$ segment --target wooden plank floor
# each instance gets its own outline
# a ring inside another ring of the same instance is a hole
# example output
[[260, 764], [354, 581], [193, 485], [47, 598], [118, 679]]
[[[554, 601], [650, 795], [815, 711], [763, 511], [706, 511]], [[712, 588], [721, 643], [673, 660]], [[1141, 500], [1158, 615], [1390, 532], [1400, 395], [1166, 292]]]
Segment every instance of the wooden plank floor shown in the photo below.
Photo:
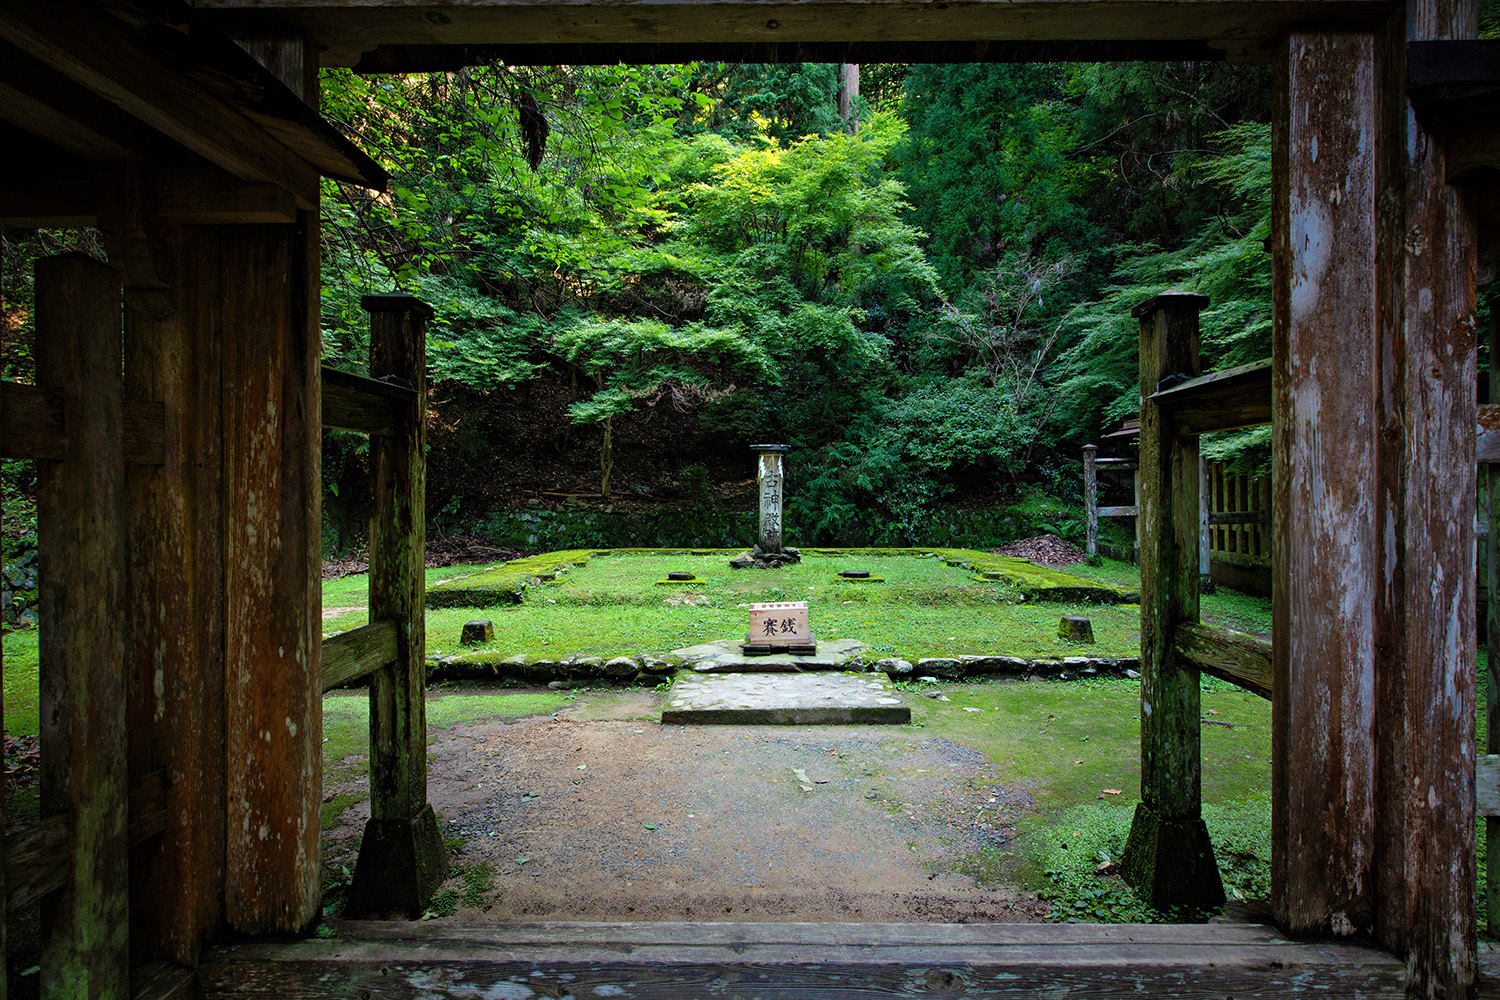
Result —
[[[1301, 997], [1401, 997], [1405, 965], [1373, 945], [1343, 941], [1291, 941], [1266, 926], [1247, 924], [1169, 925], [988, 925], [791, 923], [610, 923], [440, 924], [413, 922], [337, 922], [338, 938], [284, 943], [223, 944], [207, 954], [200, 968], [199, 998], [360, 998], [364, 1000], [446, 997], [516, 1000], [609, 997], [673, 1000], [722, 996], [782, 1000], [845, 1000], [938, 995], [1094, 998], [1140, 996], [1187, 998]], [[1495, 955], [1482, 949], [1481, 997], [1500, 997], [1493, 976], [1500, 968]]]

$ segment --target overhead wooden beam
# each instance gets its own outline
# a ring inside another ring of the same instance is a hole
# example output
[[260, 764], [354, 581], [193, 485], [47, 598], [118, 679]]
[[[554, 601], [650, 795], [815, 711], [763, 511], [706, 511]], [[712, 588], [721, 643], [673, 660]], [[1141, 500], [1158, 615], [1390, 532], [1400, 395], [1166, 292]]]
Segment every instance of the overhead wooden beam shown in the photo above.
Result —
[[156, 162], [183, 155], [181, 147], [119, 112], [117, 107], [17, 46], [0, 41], [0, 117], [89, 162]]
[[0, 5], [0, 39], [31, 54], [36, 60], [100, 96], [123, 112], [242, 179], [277, 184], [291, 191], [302, 208], [317, 206], [319, 177], [314, 169], [247, 119], [205, 91], [140, 42], [132, 33], [99, 9], [74, 0], [57, 0], [44, 5], [17, 3]]
[[548, 0], [458, 4], [450, 0], [362, 0], [357, 6], [336, 0], [197, 0], [196, 7], [230, 30], [247, 30], [267, 21], [308, 30], [322, 49], [323, 65], [354, 66], [369, 52], [389, 71], [424, 68], [430, 56], [422, 51], [420, 64], [402, 63], [398, 47], [555, 45], [774, 44], [986, 41], [990, 42], [1089, 43], [1136, 39], [1141, 48], [1111, 50], [1110, 59], [1158, 59], [1169, 42], [1195, 43], [1227, 54], [1232, 61], [1269, 62], [1269, 43], [1292, 24], [1306, 20], [1328, 25], [1372, 25], [1390, 9], [1387, 4], [1362, 0], [1297, 0], [1293, 3], [1234, 0], [1164, 5], [1150, 0], [978, 0], [966, 3], [754, 2], [743, 0], [582, 5]]
[[1186, 380], [1156, 392], [1150, 398], [1170, 410], [1181, 433], [1198, 434], [1236, 429], [1270, 423], [1272, 418], [1272, 362], [1267, 359]]
[[1270, 642], [1253, 636], [1199, 623], [1184, 623], [1175, 632], [1173, 648], [1176, 654], [1197, 665], [1200, 671], [1230, 682], [1267, 699], [1272, 698], [1272, 646]]
[[343, 633], [323, 641], [321, 661], [322, 679], [321, 685], [324, 692], [346, 685], [394, 662], [397, 656], [398, 623], [392, 619], [384, 619]]
[[364, 53], [353, 69], [362, 74], [446, 71], [498, 62], [507, 65], [669, 65], [701, 61], [748, 64], [826, 63], [841, 64], [897, 63], [903, 64], [1155, 61], [1220, 61], [1225, 53], [1200, 40], [960, 40], [933, 41], [804, 42], [800, 41], [728, 42], [552, 43], [469, 45], [389, 45]]
[[1407, 46], [1407, 94], [1418, 119], [1426, 129], [1442, 138], [1445, 150], [1445, 180], [1450, 183], [1468, 180], [1484, 169], [1500, 169], [1500, 40], [1453, 39], [1412, 41]]
[[322, 367], [322, 427], [375, 435], [393, 435], [403, 427], [417, 403], [417, 393], [412, 387], [356, 375], [327, 367]]
[[[206, 166], [169, 167], [153, 172], [149, 178], [150, 218], [174, 225], [271, 224], [296, 222], [296, 200], [288, 190], [272, 183], [246, 183], [217, 168]], [[0, 173], [0, 224], [20, 228], [97, 226], [101, 201], [99, 172], [70, 170], [16, 176]]]

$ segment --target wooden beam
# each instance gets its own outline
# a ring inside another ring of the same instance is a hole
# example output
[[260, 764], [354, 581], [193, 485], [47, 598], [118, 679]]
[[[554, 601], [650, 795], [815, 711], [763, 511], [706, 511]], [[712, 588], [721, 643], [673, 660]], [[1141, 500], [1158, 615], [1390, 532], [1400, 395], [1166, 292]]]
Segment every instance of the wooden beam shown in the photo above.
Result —
[[[296, 203], [289, 191], [275, 184], [245, 183], [217, 168], [201, 167], [169, 167], [156, 171], [151, 180], [151, 201], [148, 214], [152, 220], [178, 225], [295, 223]], [[20, 177], [10, 176], [0, 183], [0, 224], [20, 228], [97, 226], [101, 201], [97, 172], [76, 170]]]
[[1129, 506], [1112, 506], [1100, 507], [1097, 512], [1099, 516], [1108, 517], [1135, 517], [1139, 516], [1139, 508], [1133, 504]]
[[1238, 685], [1266, 699], [1272, 698], [1271, 642], [1253, 636], [1199, 623], [1185, 623], [1179, 626], [1174, 636], [1173, 650], [1176, 654], [1192, 662], [1203, 672]]
[[1435, 136], [1440, 136], [1444, 147], [1445, 179], [1449, 184], [1470, 180], [1482, 171], [1500, 169], [1500, 40], [1449, 39], [1411, 41], [1407, 46], [1407, 94], [1419, 122]]
[[[1141, 48], [1111, 47], [1109, 57], [1117, 59], [1158, 59], [1168, 42], [1194, 43], [1226, 53], [1231, 60], [1265, 63], [1271, 58], [1267, 47], [1279, 32], [1302, 20], [1328, 25], [1373, 24], [1389, 10], [1383, 3], [1316, 0], [1271, 3], [1237, 0], [1163, 5], [1143, 0], [989, 0], [951, 5], [838, 2], [744, 2], [740, 0], [589, 5], [585, 16], [577, 5], [551, 0], [462, 4], [446, 0], [363, 0], [357, 7], [331, 0], [198, 0], [196, 8], [234, 30], [243, 32], [268, 21], [308, 30], [323, 50], [323, 65], [354, 66], [373, 51], [369, 65], [391, 72], [430, 66], [402, 63], [398, 46], [417, 46], [425, 58], [432, 46], [463, 47], [479, 56], [490, 45], [737, 45], [742, 46], [973, 41], [1095, 44], [1111, 40], [1141, 40]], [[733, 51], [714, 47], [711, 55], [686, 57], [719, 60]], [[1039, 44], [1034, 58], [1056, 58]], [[674, 50], [668, 56], [674, 61], [685, 58]]]
[[71, 430], [63, 458], [37, 464], [42, 817], [73, 816], [66, 852], [67, 886], [44, 899], [42, 908], [41, 981], [43, 995], [97, 998], [123, 996], [129, 985], [127, 759], [124, 668], [125, 598], [124, 462], [122, 452], [121, 316], [123, 293], [118, 272], [88, 256], [68, 255], [39, 261], [36, 268], [36, 368], [39, 381], [59, 388]]
[[1151, 398], [1171, 411], [1181, 434], [1198, 434], [1236, 429], [1270, 423], [1272, 418], [1272, 362], [1268, 359], [1190, 379], [1154, 393]]
[[[56, 814], [4, 837], [4, 863], [5, 907], [10, 911], [20, 910], [59, 890], [67, 886], [71, 834], [73, 823], [71, 814]], [[128, 839], [132, 846], [164, 831], [166, 825], [167, 795], [167, 777], [164, 769], [157, 769], [131, 782], [128, 794]]]
[[405, 426], [418, 400], [417, 392], [409, 386], [355, 375], [325, 366], [322, 370], [322, 427], [345, 430], [374, 435], [395, 435]]
[[1293, 935], [1369, 933], [1373, 929], [1375, 880], [1375, 608], [1379, 526], [1372, 510], [1376, 491], [1376, 222], [1374, 78], [1374, 39], [1369, 32], [1293, 32], [1281, 43], [1274, 110], [1273, 232], [1275, 236], [1273, 372], [1276, 421], [1273, 427], [1273, 802], [1272, 905], [1278, 925]]
[[172, 140], [244, 180], [272, 183], [289, 189], [303, 209], [317, 206], [319, 180], [316, 171], [238, 113], [224, 105], [145, 46], [118, 22], [96, 8], [73, 0], [56, 0], [45, 5], [9, 4], [0, 7], [0, 39], [18, 48]]
[[417, 400], [407, 409], [397, 434], [372, 438], [370, 449], [373, 493], [369, 543], [369, 607], [372, 620], [393, 620], [397, 625], [396, 654], [392, 663], [371, 674], [369, 695], [371, 819], [367, 822], [345, 910], [351, 916], [404, 912], [413, 919], [421, 915], [448, 870], [448, 860], [435, 814], [427, 798], [427, 739], [425, 709], [425, 553], [426, 331], [433, 310], [423, 302], [407, 296], [367, 296], [362, 303], [371, 314], [370, 371], [376, 377], [395, 377], [410, 382]]
[[537, 996], [615, 996], [630, 1000], [684, 1000], [717, 993], [851, 1000], [870, 996], [909, 997], [945, 994], [995, 998], [1181, 996], [1186, 992], [1215, 997], [1400, 996], [1405, 969], [1397, 959], [1363, 941], [1293, 941], [1261, 925], [1223, 924], [1114, 925], [761, 923], [478, 924], [445, 922], [337, 922], [334, 940], [236, 943], [212, 950], [200, 969], [201, 1000], [346, 997], [368, 991], [374, 996], [409, 997], [431, 995], [431, 983], [462, 983], [479, 995], [524, 995], [510, 988], [522, 981]]
[[1224, 52], [1199, 39], [1165, 40], [1066, 40], [990, 41], [981, 40], [825, 42], [773, 41], [753, 43], [740, 42], [554, 43], [471, 45], [392, 45], [365, 52], [353, 68], [360, 74], [456, 71], [465, 67], [500, 62], [506, 65], [670, 65], [699, 61], [752, 64], [823, 63], [848, 64], [891, 63], [943, 64], [948, 63], [989, 63], [1223, 60]]
[[340, 634], [323, 641], [321, 657], [322, 682], [321, 687], [324, 692], [347, 685], [395, 662], [397, 655], [399, 625], [394, 619], [384, 619]]
[[1476, 461], [1480, 464], [1489, 464], [1500, 463], [1500, 404], [1491, 403], [1477, 406], [1476, 435]]
[[1442, 139], [1416, 122], [1406, 88], [1405, 56], [1412, 41], [1462, 39], [1474, 33], [1474, 5], [1467, 0], [1409, 0], [1388, 21], [1377, 56], [1376, 131], [1361, 140], [1376, 151], [1378, 338], [1368, 346], [1378, 365], [1376, 428], [1379, 466], [1374, 509], [1362, 507], [1380, 542], [1375, 568], [1376, 747], [1379, 800], [1373, 856], [1378, 860], [1377, 938], [1409, 963], [1407, 996], [1464, 996], [1473, 991], [1476, 973], [1476, 825], [1472, 787], [1475, 750], [1477, 599], [1473, 498], [1477, 497], [1476, 225], [1470, 192], [1449, 184]]
[[1475, 788], [1476, 815], [1492, 819], [1500, 817], [1500, 755], [1488, 754], [1477, 758]]
[[247, 183], [213, 168], [170, 168], [158, 172], [154, 188], [154, 215], [165, 222], [182, 225], [251, 224], [294, 224], [297, 220], [297, 201], [284, 186], [266, 183]]
[[118, 109], [91, 91], [16, 46], [0, 40], [0, 117], [84, 160], [109, 163], [149, 163], [185, 155], [181, 147], [120, 113]]
[[1268, 511], [1226, 511], [1209, 514], [1207, 520], [1210, 525], [1251, 524], [1268, 525], [1272, 522]]
[[1183, 624], [1199, 620], [1200, 476], [1198, 438], [1178, 433], [1172, 410], [1151, 397], [1163, 378], [1180, 373], [1195, 377], [1199, 366], [1199, 313], [1209, 300], [1194, 293], [1168, 292], [1149, 299], [1131, 311], [1139, 321], [1140, 461], [1137, 528], [1140, 542], [1141, 796], [1121, 859], [1122, 876], [1150, 905], [1163, 910], [1178, 907], [1204, 911], [1223, 904], [1224, 891], [1201, 810], [1200, 676], [1196, 663], [1173, 655], [1174, 633]]
[[[65, 424], [65, 409], [62, 392], [44, 390], [31, 385], [6, 381], [0, 383], [4, 404], [0, 408], [0, 456], [9, 458], [59, 460], [65, 455], [69, 437]], [[126, 402], [122, 408], [122, 445], [125, 462], [159, 465], [163, 463], [163, 436], [165, 432], [165, 409], [160, 402]]]

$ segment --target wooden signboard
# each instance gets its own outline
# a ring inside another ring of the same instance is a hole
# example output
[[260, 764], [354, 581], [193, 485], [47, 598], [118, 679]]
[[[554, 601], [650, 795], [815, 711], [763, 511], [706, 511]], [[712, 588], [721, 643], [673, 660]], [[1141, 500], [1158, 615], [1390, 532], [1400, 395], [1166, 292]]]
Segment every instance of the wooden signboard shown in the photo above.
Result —
[[815, 639], [810, 629], [807, 602], [771, 602], [750, 604], [749, 631], [744, 648], [746, 652], [770, 652], [774, 651], [815, 652]]

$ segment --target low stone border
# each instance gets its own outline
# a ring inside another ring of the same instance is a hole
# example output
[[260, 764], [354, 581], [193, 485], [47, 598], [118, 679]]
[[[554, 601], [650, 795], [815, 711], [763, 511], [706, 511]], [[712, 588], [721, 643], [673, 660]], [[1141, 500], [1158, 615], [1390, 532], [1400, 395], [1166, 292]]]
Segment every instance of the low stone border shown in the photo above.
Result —
[[[553, 659], [518, 654], [498, 661], [471, 659], [468, 654], [456, 653], [431, 658], [427, 661], [429, 682], [441, 680], [487, 680], [523, 684], [544, 684], [557, 687], [655, 685], [693, 668], [674, 657], [628, 656], [613, 657], [575, 656]], [[989, 655], [963, 655], [943, 658], [922, 658], [914, 662], [898, 658], [867, 658], [851, 662], [847, 669], [881, 672], [898, 681], [928, 676], [946, 680], [993, 678], [1048, 678], [1063, 680], [1101, 676], [1139, 678], [1139, 658], [1078, 656], [1038, 659]]]
[[882, 658], [870, 664], [870, 669], [884, 672], [894, 680], [908, 680], [926, 676], [947, 680], [1002, 676], [1019, 677], [1048, 677], [1066, 681], [1078, 677], [1111, 676], [1138, 678], [1140, 665], [1139, 657], [1112, 658], [1079, 656], [1039, 659], [992, 655], [961, 655], [947, 658], [921, 658], [914, 663], [900, 658]]

